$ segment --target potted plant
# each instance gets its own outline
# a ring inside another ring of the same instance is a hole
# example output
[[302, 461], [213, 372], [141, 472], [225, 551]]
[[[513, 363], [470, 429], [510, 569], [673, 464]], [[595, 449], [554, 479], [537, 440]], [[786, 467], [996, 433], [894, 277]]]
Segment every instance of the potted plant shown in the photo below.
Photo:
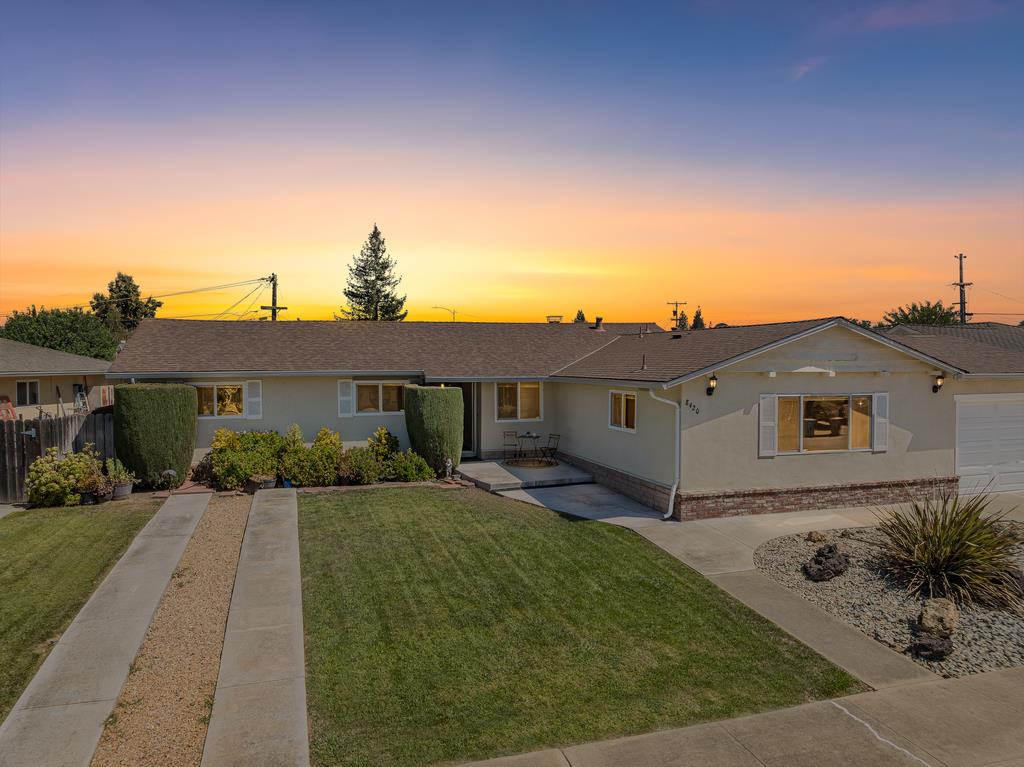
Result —
[[255, 474], [248, 477], [245, 484], [245, 492], [252, 494], [260, 489], [270, 489], [275, 487], [277, 480], [276, 475], [268, 474]]
[[113, 484], [97, 468], [96, 470], [84, 474], [78, 485], [81, 505], [86, 505], [105, 502], [111, 499], [113, 491]]
[[105, 465], [107, 478], [113, 486], [112, 497], [113, 500], [120, 500], [128, 498], [131, 495], [136, 478], [134, 474], [126, 468], [120, 460], [113, 458], [106, 460]]

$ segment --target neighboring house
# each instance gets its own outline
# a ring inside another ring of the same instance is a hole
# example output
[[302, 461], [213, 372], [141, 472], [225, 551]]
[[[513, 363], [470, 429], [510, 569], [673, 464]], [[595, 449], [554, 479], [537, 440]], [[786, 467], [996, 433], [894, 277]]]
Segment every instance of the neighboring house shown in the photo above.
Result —
[[790, 509], [871, 504], [936, 487], [953, 487], [961, 475], [964, 489], [1024, 490], [1024, 352], [1023, 329], [986, 324], [936, 334], [921, 328], [895, 328], [882, 334], [836, 318], [671, 333], [645, 324], [284, 322], [268, 323], [144, 320], [110, 368], [111, 378], [191, 382], [199, 391], [198, 447], [208, 446], [217, 427], [282, 430], [297, 422], [309, 437], [323, 425], [340, 431], [347, 442], [363, 441], [383, 423], [407, 446], [401, 384], [412, 382], [461, 386], [466, 397], [465, 442], [468, 457], [500, 456], [505, 430], [561, 434], [560, 456], [591, 471], [598, 480], [658, 509], [673, 506], [685, 518]]
[[37, 346], [0, 338], [0, 401], [3, 405], [3, 411], [9, 414], [8, 401], [17, 415], [27, 418], [37, 417], [42, 413], [53, 415], [74, 412], [79, 395], [84, 396], [90, 409], [112, 403], [112, 387], [106, 379], [106, 372], [110, 365], [109, 361], [71, 354]]

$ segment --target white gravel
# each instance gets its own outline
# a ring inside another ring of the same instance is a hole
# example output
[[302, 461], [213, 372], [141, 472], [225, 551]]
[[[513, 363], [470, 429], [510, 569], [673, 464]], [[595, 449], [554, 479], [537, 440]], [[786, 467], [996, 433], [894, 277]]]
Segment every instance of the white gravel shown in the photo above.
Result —
[[[920, 612], [922, 600], [907, 593], [900, 584], [886, 574], [880, 560], [878, 543], [881, 534], [873, 527], [823, 531], [827, 539], [822, 542], [807, 542], [803, 534], [785, 536], [763, 543], [754, 553], [755, 564], [759, 571], [875, 639], [911, 657], [907, 649], [911, 639], [911, 626]], [[1024, 666], [1024, 614], [978, 607], [961, 607], [959, 627], [953, 635], [954, 651], [942, 662], [930, 662], [914, 658], [918, 663], [943, 676], [954, 677], [1008, 667]], [[800, 567], [825, 543], [837, 543], [850, 559], [850, 567], [844, 574], [830, 581], [815, 583], [806, 578]], [[1016, 559], [1024, 568], [1024, 543], [1016, 547]]]

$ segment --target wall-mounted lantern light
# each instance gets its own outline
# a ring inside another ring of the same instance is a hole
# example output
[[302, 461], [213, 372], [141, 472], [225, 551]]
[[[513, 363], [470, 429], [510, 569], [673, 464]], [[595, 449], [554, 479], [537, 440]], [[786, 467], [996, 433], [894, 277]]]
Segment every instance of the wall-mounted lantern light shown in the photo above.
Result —
[[936, 375], [932, 389], [933, 393], [938, 393], [944, 384], [944, 374], [940, 373]]
[[718, 380], [715, 374], [712, 374], [708, 381], [706, 392], [706, 396], [712, 396], [717, 388]]

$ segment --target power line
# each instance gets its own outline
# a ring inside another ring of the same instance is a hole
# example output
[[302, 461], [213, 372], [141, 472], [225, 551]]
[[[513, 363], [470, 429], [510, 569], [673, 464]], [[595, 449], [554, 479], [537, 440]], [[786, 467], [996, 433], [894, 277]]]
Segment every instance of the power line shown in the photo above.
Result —
[[221, 313], [214, 317], [214, 319], [218, 319], [223, 315], [231, 313], [231, 311], [243, 301], [251, 296], [258, 291], [265, 289], [265, 285], [258, 285], [236, 301]]
[[975, 285], [974, 287], [992, 294], [1014, 302], [1024, 304], [1024, 299], [1015, 298], [992, 290], [982, 286]]

